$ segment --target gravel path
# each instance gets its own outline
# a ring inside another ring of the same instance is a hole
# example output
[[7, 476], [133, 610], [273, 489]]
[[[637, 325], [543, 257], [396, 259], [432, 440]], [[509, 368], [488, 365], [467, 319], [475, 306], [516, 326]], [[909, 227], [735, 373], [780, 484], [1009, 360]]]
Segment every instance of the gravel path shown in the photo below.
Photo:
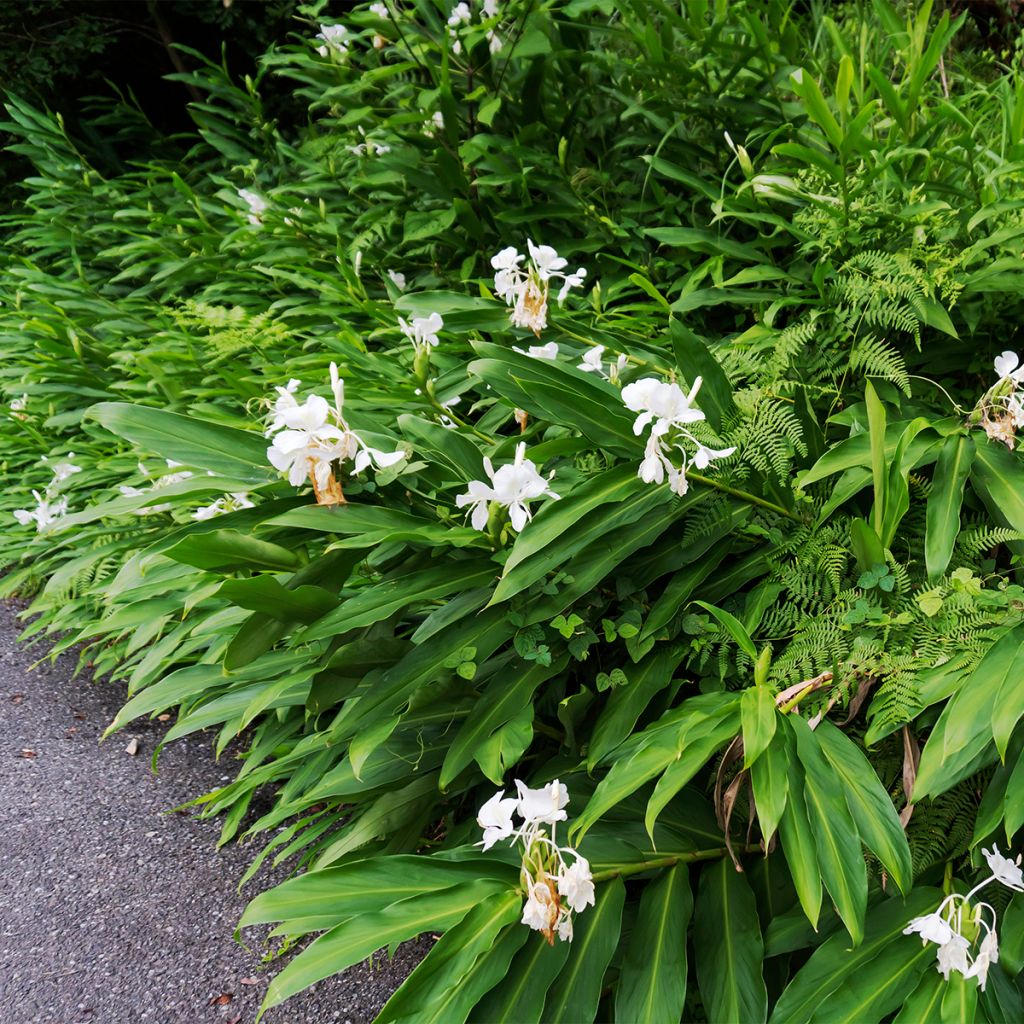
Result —
[[[232, 932], [247, 899], [236, 892], [237, 882], [258, 847], [215, 849], [218, 827], [185, 814], [161, 813], [228, 780], [231, 764], [216, 765], [206, 739], [193, 737], [173, 744], [161, 755], [159, 776], [150, 771], [150, 756], [163, 726], [140, 721], [100, 746], [98, 738], [123, 701], [121, 687], [70, 678], [74, 663], [71, 655], [29, 670], [44, 648], [29, 651], [15, 643], [19, 628], [15, 606], [0, 603], [0, 1022], [14, 1024], [251, 1024], [270, 978], [283, 962], [261, 963], [257, 947], [251, 952], [233, 942]], [[407, 944], [390, 963], [384, 955], [324, 982], [266, 1015], [266, 1024], [360, 1024], [369, 1021], [423, 953], [423, 945]], [[250, 897], [267, 881], [259, 875], [246, 891]], [[139, 740], [137, 757], [124, 750], [131, 738]]]

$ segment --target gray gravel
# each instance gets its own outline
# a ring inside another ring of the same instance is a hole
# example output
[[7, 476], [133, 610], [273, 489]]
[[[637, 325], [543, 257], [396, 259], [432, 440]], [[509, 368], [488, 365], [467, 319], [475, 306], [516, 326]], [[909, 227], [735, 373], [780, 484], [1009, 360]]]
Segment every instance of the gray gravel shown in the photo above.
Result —
[[[163, 726], [140, 722], [100, 745], [97, 740], [122, 703], [123, 691], [116, 685], [71, 678], [73, 656], [30, 669], [44, 648], [28, 650], [15, 642], [20, 629], [14, 606], [0, 602], [0, 1021], [6, 1024], [248, 1024], [254, 1020], [269, 979], [284, 961], [261, 962], [258, 944], [249, 952], [231, 937], [246, 900], [268, 882], [259, 875], [240, 896], [236, 884], [258, 847], [215, 849], [218, 825], [165, 811], [229, 779], [231, 763], [215, 764], [207, 739], [193, 737], [171, 745], [162, 753], [158, 776], [150, 771], [150, 757]], [[423, 944], [406, 944], [390, 962], [385, 954], [325, 981], [266, 1015], [266, 1024], [320, 1024], [369, 1021], [425, 951]], [[136, 757], [124, 751], [133, 736], [140, 746]]]

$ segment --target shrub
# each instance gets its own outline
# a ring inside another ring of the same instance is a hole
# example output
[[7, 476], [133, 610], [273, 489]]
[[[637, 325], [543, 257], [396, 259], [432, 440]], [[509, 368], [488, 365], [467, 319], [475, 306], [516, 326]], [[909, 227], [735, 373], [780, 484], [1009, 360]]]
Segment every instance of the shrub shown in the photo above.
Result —
[[[129, 700], [111, 727], [174, 709], [167, 741], [208, 728], [242, 762], [234, 781], [196, 802], [223, 822], [222, 840], [263, 838], [247, 882], [268, 859], [306, 869], [252, 900], [241, 924], [274, 922], [287, 943], [320, 934], [272, 980], [267, 1006], [379, 949], [425, 932], [442, 935], [379, 1020], [765, 1021], [921, 1019], [1020, 1019], [1021, 936], [1020, 868], [984, 843], [1012, 844], [1020, 828], [1022, 591], [1017, 578], [1024, 512], [1019, 485], [1020, 372], [1006, 325], [1020, 317], [1020, 61], [997, 67], [958, 18], [876, 4], [802, 13], [772, 2], [656, 4], [392, 5], [354, 10], [341, 31], [309, 4], [306, 27], [240, 84], [210, 63], [188, 80], [203, 92], [190, 152], [105, 178], [50, 118], [11, 96], [7, 129], [36, 168], [21, 208], [5, 220], [1, 377], [11, 410], [0, 442], [18, 520], [2, 540], [6, 593], [33, 592], [31, 633], [82, 645], [89, 670], [127, 682]], [[270, 122], [260, 100], [266, 76], [288, 82], [310, 117], [296, 129]]]

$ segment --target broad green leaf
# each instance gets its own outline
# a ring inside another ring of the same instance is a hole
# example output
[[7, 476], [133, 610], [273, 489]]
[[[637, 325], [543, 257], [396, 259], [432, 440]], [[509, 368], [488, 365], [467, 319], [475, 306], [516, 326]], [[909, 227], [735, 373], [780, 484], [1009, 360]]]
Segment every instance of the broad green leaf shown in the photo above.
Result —
[[822, 880], [818, 865], [814, 833], [806, 805], [804, 772], [797, 757], [796, 745], [792, 730], [788, 727], [778, 729], [774, 742], [783, 744], [784, 762], [788, 765], [787, 778], [788, 797], [779, 822], [779, 835], [782, 847], [801, 906], [812, 926], [817, 926], [822, 900]]
[[974, 1024], [978, 998], [978, 983], [976, 979], [968, 979], [956, 971], [952, 971], [946, 984], [941, 1006], [941, 1016], [942, 1024]]
[[922, 975], [917, 986], [904, 1002], [900, 1011], [894, 1019], [894, 1024], [942, 1024], [941, 1009], [942, 999], [946, 989], [946, 982], [937, 970], [926, 971]]
[[[869, 378], [865, 383], [865, 398], [869, 429], [870, 462], [872, 473], [874, 492], [874, 502], [872, 516], [872, 525], [875, 532], [881, 539], [884, 547], [884, 532], [883, 525], [887, 503], [886, 485], [887, 481], [886, 422], [886, 410]], [[893, 458], [900, 448], [904, 435], [902, 431], [893, 452]]]
[[[789, 788], [789, 767], [787, 761], [787, 745], [781, 737], [773, 735], [772, 740], [751, 767], [750, 774], [758, 818], [764, 838], [768, 840], [777, 830], [786, 806]], [[820, 895], [820, 882], [818, 888]]]
[[859, 944], [863, 936], [863, 922], [867, 899], [867, 875], [858, 832], [845, 800], [841, 781], [824, 756], [816, 736], [799, 716], [788, 716], [786, 720], [796, 736], [797, 753], [804, 772], [804, 797], [809, 820], [813, 831], [821, 877], [855, 945]]
[[686, 864], [668, 868], [646, 886], [641, 897], [638, 915], [623, 960], [615, 993], [615, 1021], [619, 1024], [633, 1024], [642, 1020], [646, 1024], [678, 1024], [684, 1008], [687, 973], [687, 932], [693, 904]]
[[596, 904], [574, 918], [574, 934], [568, 959], [550, 990], [544, 1007], [543, 1020], [552, 1024], [572, 1024], [595, 1019], [605, 980], [605, 973], [619, 943], [622, 915], [625, 898], [625, 886], [619, 877], [597, 886]]
[[879, 780], [871, 763], [856, 743], [828, 721], [823, 719], [815, 731], [820, 748], [840, 779], [846, 801], [862, 841], [878, 858], [903, 893], [908, 893], [913, 882], [910, 849], [892, 801]]
[[398, 417], [398, 425], [404, 435], [409, 438], [416, 450], [432, 463], [440, 464], [458, 481], [485, 480], [481, 451], [465, 436], [456, 430], [449, 430], [441, 425], [410, 414], [404, 414]]
[[227, 579], [218, 588], [217, 594], [238, 606], [284, 621], [312, 622], [336, 606], [338, 602], [337, 597], [321, 587], [307, 585], [289, 589], [272, 576], [263, 575], [240, 579]]
[[894, 898], [872, 908], [865, 921], [864, 940], [851, 950], [848, 936], [841, 931], [827, 939], [795, 974], [776, 1003], [770, 1020], [771, 1024], [806, 1024], [844, 982], [869, 966], [894, 943], [905, 951], [901, 960], [922, 946], [918, 938], [901, 934], [910, 920], [936, 908], [944, 895], [940, 890], [924, 887], [914, 889], [907, 899]]
[[928, 972], [935, 972], [935, 947], [907, 937], [912, 941], [896, 940], [857, 972], [846, 977], [842, 984], [825, 998], [812, 1017], [814, 1024], [864, 1024], [881, 1021], [913, 993], [921, 978]]
[[775, 733], [777, 724], [777, 715], [774, 696], [767, 686], [753, 686], [743, 691], [741, 698], [741, 719], [744, 748], [744, 767], [749, 768], [767, 749]]
[[733, 638], [739, 646], [753, 661], [757, 661], [758, 653], [753, 641], [743, 624], [732, 614], [705, 601], [697, 600], [692, 603], [709, 612]]
[[960, 513], [966, 480], [970, 473], [975, 451], [974, 440], [968, 435], [953, 434], [945, 439], [938, 459], [926, 508], [925, 558], [928, 576], [931, 580], [940, 577], [947, 569], [960, 528]]
[[212, 571], [228, 572], [243, 569], [289, 571], [301, 568], [304, 560], [293, 551], [280, 545], [265, 541], [234, 530], [221, 529], [206, 533], [187, 536], [163, 553], [168, 557], [181, 563]]
[[971, 481], [992, 517], [996, 522], [1024, 534], [1024, 493], [1019, 485], [1024, 466], [1018, 453], [1009, 451], [1004, 445], [992, 439], [978, 440], [971, 468]]
[[730, 383], [720, 364], [706, 343], [674, 317], [669, 324], [669, 337], [678, 367], [691, 386], [697, 376], [701, 377], [703, 383], [696, 402], [697, 406], [704, 412], [710, 424], [715, 431], [720, 433], [726, 420], [736, 414]]
[[767, 1018], [767, 992], [762, 973], [763, 944], [754, 896], [743, 874], [738, 873], [727, 856], [703, 866], [701, 873], [694, 915], [694, 943], [697, 979], [708, 1020], [758, 1024]]
[[516, 950], [525, 942], [529, 930], [518, 924], [523, 898], [515, 891], [494, 893], [468, 913], [465, 918], [443, 935], [385, 1005], [376, 1018], [377, 1024], [461, 1024], [480, 997], [499, 980]]
[[144, 450], [188, 466], [251, 482], [264, 482], [276, 476], [266, 457], [267, 440], [255, 431], [245, 431], [173, 412], [125, 403], [107, 402], [93, 406], [88, 414], [109, 430], [137, 445]]
[[457, 924], [484, 899], [505, 889], [502, 883], [480, 879], [446, 890], [417, 896], [377, 911], [362, 913], [338, 924], [323, 934], [284, 967], [270, 982], [261, 1010], [261, 1014], [311, 985], [365, 959], [380, 948], [415, 937], [426, 931], [442, 932]]
[[477, 750], [491, 734], [513, 719], [529, 705], [537, 688], [549, 679], [563, 671], [569, 657], [564, 655], [550, 666], [535, 664], [528, 667], [517, 661], [508, 673], [502, 672], [488, 685], [479, 702], [479, 711], [468, 718], [461, 726], [451, 741], [441, 771], [439, 785], [443, 791], [473, 759]]
[[[513, 959], [506, 975], [476, 1006], [468, 1018], [475, 1024], [540, 1024], [549, 990], [568, 959], [572, 943], [558, 942], [551, 948], [538, 933], [530, 933], [525, 943]], [[589, 908], [585, 913], [590, 914], [595, 908]]]

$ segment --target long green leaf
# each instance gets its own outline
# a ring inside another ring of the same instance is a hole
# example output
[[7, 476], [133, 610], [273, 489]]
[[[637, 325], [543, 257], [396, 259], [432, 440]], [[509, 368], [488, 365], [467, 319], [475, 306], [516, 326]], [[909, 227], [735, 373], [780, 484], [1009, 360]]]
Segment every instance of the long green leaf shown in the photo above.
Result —
[[666, 870], [657, 878], [647, 884], [641, 898], [638, 916], [623, 961], [615, 994], [615, 1021], [619, 1024], [678, 1024], [684, 1008], [687, 976], [687, 931], [693, 905], [687, 866], [677, 865]]
[[701, 873], [694, 917], [694, 942], [697, 978], [708, 1020], [749, 1024], [763, 1024], [767, 1015], [767, 992], [762, 973], [763, 944], [754, 896], [743, 875], [738, 872], [727, 857], [704, 866]]
[[938, 578], [946, 571], [960, 527], [960, 509], [962, 504], [965, 484], [970, 472], [975, 452], [974, 440], [968, 435], [954, 434], [946, 438], [938, 459], [926, 508], [925, 553], [927, 572], [930, 579]]

